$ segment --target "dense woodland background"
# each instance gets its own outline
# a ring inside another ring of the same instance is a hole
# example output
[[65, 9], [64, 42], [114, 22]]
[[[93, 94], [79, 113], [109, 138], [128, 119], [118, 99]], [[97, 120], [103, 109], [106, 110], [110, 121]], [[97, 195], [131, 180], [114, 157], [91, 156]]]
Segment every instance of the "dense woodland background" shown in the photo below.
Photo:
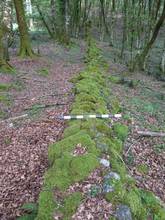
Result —
[[165, 63], [165, 39], [163, 22], [165, 18], [165, 0], [121, 0], [117, 1], [113, 0], [55, 0], [45, 1], [47, 0], [37, 1], [29, 0], [21, 1], [0, 0], [2, 5], [0, 14], [1, 18], [1, 35], [0, 39], [1, 43], [1, 62], [0, 60], [1, 67], [5, 65], [5, 59], [9, 59], [8, 48], [14, 49], [19, 44], [20, 49], [18, 54], [22, 57], [27, 56], [33, 56], [34, 54], [32, 45], [36, 42], [38, 45], [38, 53], [41, 42], [49, 39], [68, 46], [72, 44], [73, 39], [85, 39], [89, 32], [91, 33], [93, 37], [102, 42], [107, 42], [109, 45], [109, 53], [104, 55], [109, 59], [113, 58], [115, 61], [126, 63], [131, 71], [138, 69], [146, 70], [150, 74], [154, 74], [159, 78], [164, 79]]

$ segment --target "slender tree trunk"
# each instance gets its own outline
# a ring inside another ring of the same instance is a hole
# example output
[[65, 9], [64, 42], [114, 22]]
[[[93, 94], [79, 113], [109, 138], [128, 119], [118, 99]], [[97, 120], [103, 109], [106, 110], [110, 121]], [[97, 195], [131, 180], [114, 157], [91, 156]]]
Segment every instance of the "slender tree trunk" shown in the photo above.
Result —
[[124, 13], [123, 26], [123, 32], [122, 41], [122, 45], [120, 57], [123, 58], [125, 47], [127, 36], [127, 14], [128, 0], [124, 0], [124, 11], [123, 15]]
[[66, 12], [67, 8], [68, 0], [58, 0], [59, 5], [58, 6], [58, 23], [57, 27], [58, 25], [57, 32], [58, 32], [57, 35], [58, 35], [57, 37], [60, 43], [61, 42], [63, 44], [69, 44], [70, 38], [69, 40], [69, 36], [66, 29], [66, 22], [67, 10]]
[[[3, 1], [1, 5], [0, 18], [0, 70], [4, 72], [8, 72], [13, 71], [13, 70], [12, 66], [8, 63], [8, 57], [9, 59], [8, 52], [8, 44], [7, 46], [6, 44], [8, 43], [8, 37], [10, 30], [10, 12], [10, 3], [12, 3], [8, 0], [7, 1]], [[6, 45], [6, 49], [5, 46], [5, 45]]]
[[161, 60], [160, 68], [163, 75], [165, 74], [165, 39], [164, 42], [164, 47]]
[[103, 24], [105, 28], [106, 34], [110, 35], [109, 29], [106, 21], [105, 10], [104, 5], [105, 7], [105, 3], [104, 0], [100, 0], [101, 7], [101, 11], [103, 22]]
[[[31, 0], [26, 0], [26, 10], [28, 15], [32, 16], [32, 7]], [[30, 17], [29, 22], [29, 27], [31, 31], [34, 27], [33, 20], [33, 19], [34, 18]]]
[[46, 20], [43, 14], [41, 9], [40, 8], [39, 4], [36, 2], [36, 6], [39, 14], [44, 25], [48, 32], [48, 33], [53, 40], [55, 37], [53, 30], [52, 32], [47, 22], [46, 21]]
[[139, 53], [135, 58], [135, 61], [133, 67], [133, 71], [136, 67], [136, 66], [141, 69], [144, 69], [144, 65], [146, 60], [147, 54], [148, 56], [149, 51], [153, 45], [158, 35], [160, 29], [165, 19], [165, 3], [164, 1], [164, 6], [162, 12], [162, 13], [153, 30], [152, 36], [151, 37], [149, 41], [146, 45], [140, 55]]
[[16, 9], [17, 20], [19, 28], [20, 36], [20, 47], [19, 56], [21, 57], [25, 57], [30, 56], [28, 57], [33, 57], [35, 56], [33, 51], [31, 45], [30, 39], [27, 26], [25, 15], [24, 5], [23, 4], [23, 0], [14, 0], [15, 9]]
[[0, 70], [5, 71], [3, 72], [13, 71], [13, 68], [12, 67], [7, 61], [4, 57], [5, 50], [4, 49], [4, 41], [6, 34], [8, 34], [9, 29], [2, 23], [0, 23]]

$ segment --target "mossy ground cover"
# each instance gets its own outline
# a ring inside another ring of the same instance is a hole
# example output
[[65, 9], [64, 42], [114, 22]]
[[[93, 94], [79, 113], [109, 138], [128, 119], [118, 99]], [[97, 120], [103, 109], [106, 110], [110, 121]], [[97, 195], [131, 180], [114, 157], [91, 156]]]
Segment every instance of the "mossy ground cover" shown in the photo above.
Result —
[[[109, 202], [113, 204], [114, 208], [121, 204], [127, 205], [131, 210], [133, 219], [138, 220], [145, 220], [149, 217], [155, 220], [158, 219], [165, 219], [164, 209], [161, 206], [153, 194], [146, 192], [143, 194], [141, 190], [137, 188], [134, 179], [127, 174], [127, 170], [124, 162], [122, 158], [123, 144], [128, 133], [128, 127], [117, 122], [114, 126], [109, 126], [110, 120], [104, 121], [106, 120], [90, 119], [92, 120], [72, 121], [68, 122], [68, 126], [64, 132], [63, 139], [57, 143], [50, 146], [49, 149], [49, 157], [50, 167], [45, 174], [44, 179], [43, 191], [40, 193], [38, 213], [36, 220], [53, 220], [56, 216], [60, 216], [60, 219], [70, 220], [84, 197], [80, 192], [75, 192], [68, 195], [66, 192], [69, 186], [77, 182], [80, 182], [87, 178], [92, 171], [100, 166], [99, 159], [103, 153], [109, 154], [110, 158], [111, 170], [119, 174], [120, 176], [120, 180], [112, 182], [114, 190], [115, 191], [106, 193], [104, 196]], [[106, 67], [100, 57], [100, 53], [95, 44], [91, 41], [88, 49], [86, 58], [87, 66], [86, 70], [75, 77], [72, 81], [75, 85], [74, 91], [76, 95], [74, 104], [73, 102], [71, 113], [75, 114], [98, 113], [105, 114], [109, 112], [107, 106], [107, 96], [110, 91], [106, 89], [106, 84], [104, 74]], [[73, 150], [79, 143], [86, 148], [86, 153], [83, 155], [73, 155]], [[115, 114], [120, 109], [117, 107], [115, 112], [115, 108], [112, 108]], [[113, 219], [116, 219], [114, 214]]]

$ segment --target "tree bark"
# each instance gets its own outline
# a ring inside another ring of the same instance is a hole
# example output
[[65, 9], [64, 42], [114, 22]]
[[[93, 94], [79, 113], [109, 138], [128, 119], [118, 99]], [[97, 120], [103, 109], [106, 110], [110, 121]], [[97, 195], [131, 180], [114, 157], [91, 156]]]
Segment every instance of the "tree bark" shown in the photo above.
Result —
[[137, 67], [139, 68], [137, 69], [142, 69], [143, 71], [147, 55], [148, 55], [149, 51], [153, 45], [158, 35], [160, 29], [165, 19], [165, 1], [164, 4], [163, 8], [162, 13], [155, 26], [153, 30], [152, 36], [151, 37], [149, 41], [146, 45], [140, 55], [139, 53], [135, 58], [135, 60], [133, 66], [133, 70]]
[[14, 0], [14, 3], [16, 11], [17, 20], [19, 28], [20, 36], [20, 47], [19, 54], [17, 54], [21, 57], [25, 57], [29, 56], [29, 57], [33, 58], [35, 55], [32, 49], [29, 35], [28, 30], [28, 29], [25, 16], [25, 12], [23, 2], [23, 0]]
[[4, 49], [4, 39], [6, 35], [9, 31], [7, 27], [2, 23], [0, 23], [0, 70], [1, 70], [5, 72], [9, 72], [13, 71], [13, 68], [12, 67], [7, 61], [4, 57], [5, 50]]

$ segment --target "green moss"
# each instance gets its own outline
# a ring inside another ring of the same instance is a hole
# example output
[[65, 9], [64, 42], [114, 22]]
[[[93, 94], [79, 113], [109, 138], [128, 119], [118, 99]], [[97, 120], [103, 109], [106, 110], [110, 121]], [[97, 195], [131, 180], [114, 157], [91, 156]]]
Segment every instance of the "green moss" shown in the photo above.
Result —
[[49, 70], [47, 68], [43, 68], [38, 71], [39, 75], [46, 77], [49, 75]]
[[95, 104], [99, 103], [103, 105], [105, 105], [104, 99], [102, 97], [93, 95], [92, 94], [88, 94], [83, 92], [83, 93], [77, 95], [75, 100], [76, 104], [78, 101], [79, 103], [86, 102], [91, 102]]
[[91, 171], [93, 171], [97, 166], [98, 168], [99, 163], [96, 155], [90, 153], [80, 156], [78, 156], [74, 157], [67, 153], [64, 153], [62, 157], [58, 159], [56, 159], [52, 167], [47, 171], [45, 175], [44, 182], [45, 189], [51, 190], [56, 187], [57, 188], [61, 190], [66, 190], [69, 186], [75, 182], [83, 180], [83, 179], [89, 175]]
[[77, 123], [75, 123], [72, 125], [66, 128], [64, 131], [63, 137], [66, 138], [70, 136], [74, 135], [79, 132], [80, 132], [81, 121], [77, 121]]
[[101, 89], [100, 85], [93, 80], [91, 79], [87, 80], [85, 79], [83, 80], [82, 80], [76, 84], [76, 94], [83, 93], [92, 94], [90, 95], [94, 94], [94, 96], [99, 96], [100, 94], [100, 87]]
[[76, 102], [72, 107], [71, 115], [72, 114], [93, 114], [91, 113], [96, 114], [104, 114], [108, 113], [108, 111], [106, 107], [107, 106], [102, 105], [101, 103], [97, 103], [95, 104], [91, 102]]
[[139, 195], [141, 196], [142, 202], [145, 206], [148, 209], [146, 210], [150, 210], [153, 214], [158, 214], [160, 210], [164, 210], [164, 214], [165, 213], [165, 209], [162, 209], [160, 202], [155, 196], [152, 192], [147, 191], [143, 190], [139, 190]]
[[0, 84], [0, 91], [7, 91], [11, 88], [11, 84]]
[[78, 110], [79, 108], [79, 112], [80, 110], [83, 115], [83, 113], [87, 113], [94, 112], [96, 108], [96, 105], [94, 103], [87, 101], [83, 101], [85, 102], [75, 102], [72, 107], [72, 112], [74, 110]]
[[116, 185], [114, 185], [114, 191], [112, 192], [107, 193], [105, 196], [105, 197], [107, 201], [112, 203], [116, 205], [117, 205], [123, 202], [126, 192], [126, 190], [123, 184], [119, 181], [119, 182], [116, 183]]
[[0, 119], [1, 119], [5, 118], [6, 114], [5, 112], [0, 110]]
[[111, 140], [113, 141], [112, 142], [110, 147], [111, 147], [115, 150], [120, 154], [122, 154], [123, 150], [123, 145], [120, 139], [115, 138]]
[[82, 199], [82, 197], [81, 193], [77, 192], [75, 192], [64, 199], [63, 208], [61, 210], [64, 215], [63, 218], [65, 220], [71, 219], [72, 215], [76, 212], [77, 207], [79, 206]]
[[85, 146], [88, 152], [89, 153], [93, 153], [97, 155], [99, 154], [99, 152], [96, 148], [95, 143], [90, 137], [89, 135], [82, 131], [81, 131], [73, 135], [68, 137], [49, 147], [48, 155], [49, 159], [50, 162], [53, 163], [54, 159], [58, 158], [62, 156], [63, 152], [69, 152], [71, 153], [76, 146], [78, 144], [82, 144], [80, 145]]
[[139, 172], [145, 175], [148, 173], [149, 169], [147, 165], [145, 164], [141, 164], [137, 166], [137, 168], [138, 172]]
[[111, 113], [112, 112], [114, 114], [119, 113], [121, 110], [120, 104], [118, 100], [119, 99], [117, 99], [114, 97], [113, 97], [110, 102], [112, 107]]
[[87, 154], [82, 156], [76, 157], [75, 156], [72, 160], [70, 164], [71, 168], [71, 170], [72, 178], [75, 180], [73, 181], [78, 181], [82, 180], [90, 174], [95, 168], [99, 166], [99, 162], [97, 156], [93, 155], [95, 154]]
[[89, 80], [89, 79], [93, 80], [102, 85], [106, 84], [105, 83], [104, 78], [103, 80], [102, 73], [99, 71], [98, 66], [97, 68], [89, 69], [83, 72], [82, 72], [77, 76], [72, 79], [71, 82], [76, 83], [80, 81], [85, 79]]
[[114, 126], [114, 130], [117, 137], [122, 141], [124, 141], [126, 138], [128, 134], [128, 127], [125, 125], [118, 123], [117, 122]]
[[53, 214], [54, 210], [57, 205], [54, 200], [53, 196], [53, 192], [51, 191], [42, 191], [40, 194], [39, 199], [38, 214], [36, 220], [52, 220], [53, 218]]
[[122, 182], [125, 182], [127, 174], [127, 173], [124, 163], [119, 159], [121, 158], [119, 158], [115, 155], [111, 155], [111, 161], [110, 159], [112, 168], [113, 171], [118, 173], [120, 175]]
[[111, 137], [112, 135], [112, 130], [106, 122], [102, 120], [97, 120], [96, 127], [98, 132], [102, 133], [108, 137]]
[[128, 205], [131, 209], [132, 213], [133, 213], [134, 217], [141, 219], [140, 216], [142, 216], [142, 214], [144, 215], [143, 211], [144, 213], [142, 202], [137, 190], [135, 189], [137, 188], [133, 189], [132, 189], [128, 191], [125, 195], [123, 202]]
[[71, 185], [72, 181], [70, 174], [70, 169], [69, 171], [70, 164], [72, 157], [72, 156], [66, 153], [64, 153], [62, 157], [58, 159], [56, 159], [52, 167], [48, 169], [49, 170], [45, 173], [44, 180], [44, 189], [49, 190], [53, 190], [51, 189], [57, 188], [61, 190], [65, 190], [66, 189]]
[[112, 217], [109, 218], [109, 220], [116, 220], [116, 218], [112, 216]]
[[121, 82], [121, 78], [117, 76], [111, 76], [113, 75], [109, 76], [108, 79], [111, 81], [109, 82], [116, 83], [120, 83]]
[[11, 103], [11, 102], [8, 96], [6, 95], [0, 95], [0, 102], [4, 103], [2, 104], [10, 105]]
[[153, 220], [164, 220], [165, 218], [165, 209], [161, 208], [161, 210], [160, 208], [157, 214], [154, 214]]

